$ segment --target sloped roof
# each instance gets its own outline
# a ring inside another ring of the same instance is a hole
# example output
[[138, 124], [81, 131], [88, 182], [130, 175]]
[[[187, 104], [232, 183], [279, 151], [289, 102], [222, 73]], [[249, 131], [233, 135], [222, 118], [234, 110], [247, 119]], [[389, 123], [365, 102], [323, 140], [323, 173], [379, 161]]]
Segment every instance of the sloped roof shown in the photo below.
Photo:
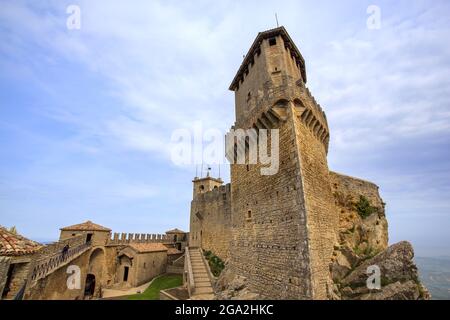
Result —
[[93, 222], [88, 220], [88, 221], [70, 226], [65, 227], [60, 229], [60, 230], [65, 231], [111, 231], [111, 229], [105, 227], [94, 223]]
[[28, 239], [20, 235], [9, 232], [6, 228], [0, 226], [0, 255], [5, 256], [17, 256], [29, 254], [33, 253], [42, 248], [42, 245], [34, 241]]
[[249, 63], [251, 61], [259, 47], [262, 40], [276, 36], [281, 36], [286, 44], [290, 49], [293, 54], [300, 64], [302, 77], [305, 83], [307, 82], [306, 74], [305, 61], [302, 55], [285, 28], [282, 26], [280, 27], [261, 32], [259, 32], [257, 36], [244, 59], [229, 88], [229, 90], [234, 91], [238, 82], [239, 82]]
[[130, 243], [129, 246], [136, 251], [140, 253], [157, 252], [168, 251], [168, 249], [164, 244], [160, 243]]
[[168, 231], [166, 231], [166, 234], [174, 234], [183, 233], [187, 233], [179, 229], [176, 228]]

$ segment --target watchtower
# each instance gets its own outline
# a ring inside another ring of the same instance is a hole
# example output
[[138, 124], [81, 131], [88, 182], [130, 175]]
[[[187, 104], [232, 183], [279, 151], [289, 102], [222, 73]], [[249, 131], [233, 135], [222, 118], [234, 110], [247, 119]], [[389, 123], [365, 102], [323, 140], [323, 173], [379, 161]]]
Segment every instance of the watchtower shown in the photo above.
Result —
[[246, 277], [251, 290], [269, 298], [282, 299], [325, 299], [330, 291], [331, 282], [329, 268], [335, 242], [338, 219], [334, 206], [334, 200], [329, 182], [329, 172], [327, 162], [329, 131], [325, 114], [305, 86], [307, 81], [305, 62], [301, 54], [284, 27], [259, 33], [247, 54], [230, 86], [235, 95], [236, 129], [279, 130], [279, 171], [272, 175], [261, 175], [262, 164], [231, 164], [231, 184], [232, 240], [230, 244], [230, 260], [229, 267], [237, 273]]

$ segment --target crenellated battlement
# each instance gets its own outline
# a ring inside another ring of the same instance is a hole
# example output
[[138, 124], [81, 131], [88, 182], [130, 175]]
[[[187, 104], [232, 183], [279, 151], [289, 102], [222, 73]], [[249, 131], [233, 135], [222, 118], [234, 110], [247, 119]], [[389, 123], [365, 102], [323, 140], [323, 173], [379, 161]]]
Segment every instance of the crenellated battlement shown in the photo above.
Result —
[[166, 234], [150, 234], [128, 233], [114, 233], [109, 241], [107, 245], [116, 245], [134, 243], [172, 243], [174, 239]]
[[209, 202], [213, 202], [221, 199], [224, 200], [230, 199], [231, 193], [231, 185], [229, 182], [228, 184], [216, 187], [209, 191], [203, 192], [205, 193], [198, 194], [195, 200], [198, 201]]

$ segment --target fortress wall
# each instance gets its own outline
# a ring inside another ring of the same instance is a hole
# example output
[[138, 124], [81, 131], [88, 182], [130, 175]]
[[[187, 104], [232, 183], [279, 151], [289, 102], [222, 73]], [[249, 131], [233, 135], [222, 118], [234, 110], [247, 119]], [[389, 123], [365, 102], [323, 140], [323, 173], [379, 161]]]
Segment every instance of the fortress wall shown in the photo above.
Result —
[[[89, 260], [90, 251], [87, 251], [68, 265], [64, 266], [53, 272], [46, 277], [38, 280], [36, 284], [27, 290], [24, 300], [66, 300], [81, 299], [83, 296], [84, 288], [87, 272], [87, 268]], [[70, 275], [67, 272], [67, 268], [71, 265], [76, 265], [80, 267], [80, 289], [75, 289], [69, 290], [67, 286], [67, 280]]]
[[111, 239], [108, 240], [108, 245], [122, 245], [134, 242], [141, 243], [164, 243], [173, 242], [173, 238], [171, 238], [166, 234], [150, 234], [128, 233], [114, 233]]
[[119, 251], [124, 247], [122, 246], [106, 246], [105, 248], [104, 246], [105, 258], [105, 268], [103, 272], [102, 280], [102, 284], [106, 286], [109, 286], [114, 284], [116, 279], [117, 265], [117, 255]]
[[[307, 124], [306, 125], [298, 115], [294, 117], [296, 141], [296, 145], [300, 158], [300, 163], [303, 186], [307, 216], [306, 222], [308, 231], [308, 239], [310, 251], [311, 270], [312, 274], [313, 299], [326, 299], [328, 290], [331, 290], [331, 280], [329, 270], [335, 244], [337, 244], [337, 236], [338, 216], [334, 204], [334, 199], [329, 182], [329, 171], [327, 163], [326, 148]], [[304, 106], [311, 108], [314, 103], [307, 94], [299, 96]]]
[[279, 170], [277, 174], [266, 176], [261, 175], [261, 165], [249, 165], [248, 170], [246, 165], [231, 164], [232, 210], [233, 239], [230, 249], [231, 254], [228, 268], [233, 272], [247, 278], [249, 289], [267, 298], [276, 299], [307, 299], [311, 297], [311, 286], [305, 212], [302, 191], [301, 177], [299, 171], [297, 148], [295, 142], [295, 132], [291, 121], [281, 122], [279, 133], [280, 137]]
[[[375, 184], [371, 182], [333, 172], [330, 172], [330, 183], [335, 199], [336, 209], [336, 213], [339, 218], [339, 234], [341, 245], [349, 246], [353, 250], [358, 247], [360, 251], [367, 248], [376, 252], [384, 250], [388, 247], [388, 224], [384, 210], [384, 204], [379, 193], [379, 187]], [[359, 216], [355, 206], [361, 195], [368, 199], [370, 205], [377, 208], [377, 213], [364, 219]]]
[[383, 202], [379, 194], [379, 187], [375, 184], [371, 182], [357, 178], [353, 177], [330, 171], [330, 181], [333, 192], [340, 192], [344, 195], [352, 196], [353, 200], [358, 201], [360, 195], [364, 196], [368, 199], [372, 206], [383, 207]]
[[202, 194], [198, 194], [191, 203], [190, 241], [190, 246], [195, 247], [199, 247], [211, 251], [225, 261], [228, 256], [228, 252], [231, 235], [231, 185], [227, 184], [211, 191]]

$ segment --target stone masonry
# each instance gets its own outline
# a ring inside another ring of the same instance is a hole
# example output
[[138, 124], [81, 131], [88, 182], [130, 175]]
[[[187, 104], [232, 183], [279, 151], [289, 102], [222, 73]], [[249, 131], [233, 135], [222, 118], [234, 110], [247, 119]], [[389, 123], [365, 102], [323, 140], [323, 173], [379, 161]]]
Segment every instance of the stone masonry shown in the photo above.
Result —
[[[307, 88], [305, 61], [284, 27], [259, 33], [251, 47], [231, 84], [230, 88], [235, 94], [236, 121], [232, 129], [279, 130], [279, 171], [272, 175], [261, 175], [261, 169], [268, 166], [260, 163], [231, 164], [231, 184], [222, 187], [222, 181], [209, 177], [194, 180], [194, 196], [191, 204], [190, 231], [190, 245], [211, 251], [226, 261], [226, 268], [217, 282], [218, 298], [237, 298], [236, 281], [246, 288], [244, 298], [292, 299], [337, 299], [344, 298], [339, 284], [343, 277], [357, 267], [363, 261], [387, 249], [387, 222], [384, 215], [384, 206], [375, 184], [332, 172], [328, 168], [327, 157], [330, 135], [326, 115]], [[359, 217], [356, 205], [361, 196], [368, 200], [374, 209], [370, 217]], [[249, 156], [249, 146], [235, 141], [235, 151], [244, 149], [247, 160]]]

